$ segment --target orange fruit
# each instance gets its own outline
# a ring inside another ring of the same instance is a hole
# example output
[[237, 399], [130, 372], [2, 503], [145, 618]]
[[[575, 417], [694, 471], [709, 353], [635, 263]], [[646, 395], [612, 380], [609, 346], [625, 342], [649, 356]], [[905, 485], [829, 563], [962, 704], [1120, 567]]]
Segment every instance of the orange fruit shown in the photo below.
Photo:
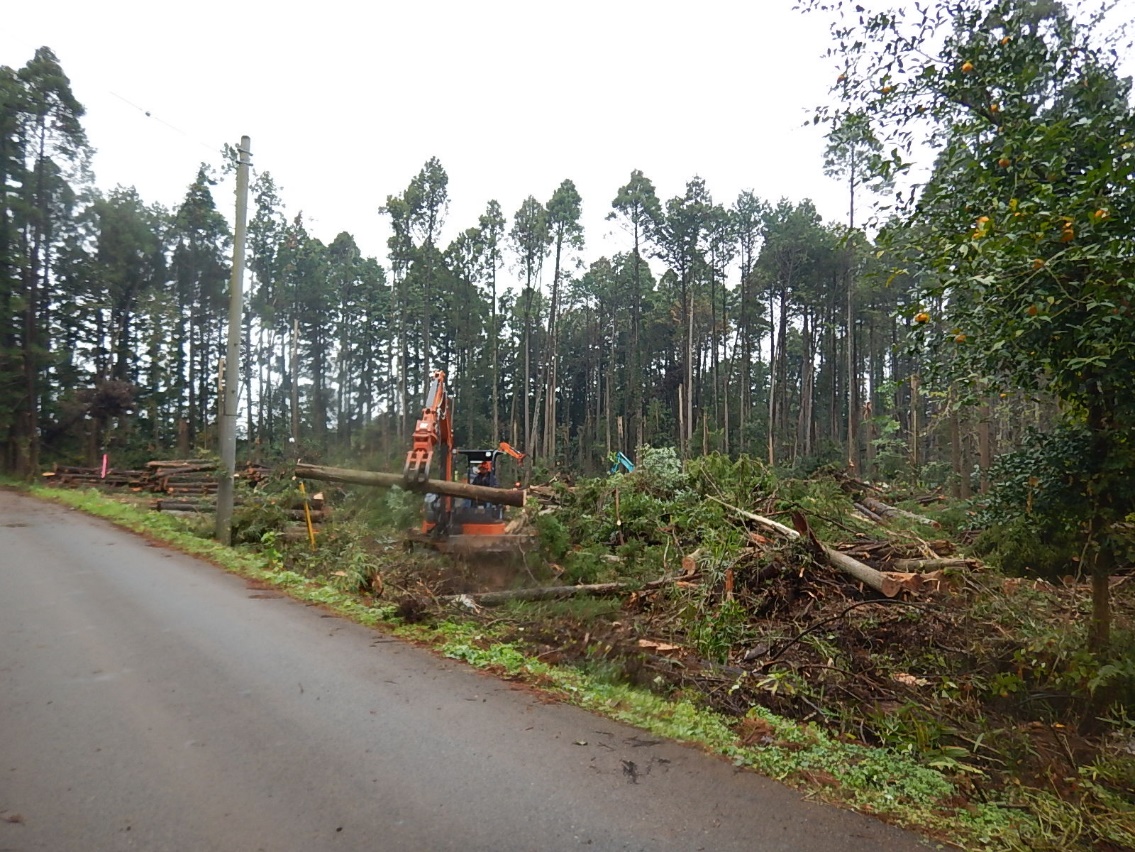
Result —
[[970, 73], [974, 70], [974, 66], [972, 62], [967, 60], [961, 66], [961, 71], [966, 74]]
[[929, 314], [925, 312], [919, 312], [915, 317], [915, 322], [919, 324], [924, 324], [928, 322], [930, 318]]
[[1040, 312], [1036, 305], [1030, 305], [1027, 310], [1027, 314], [1031, 317], [1031, 316], [1035, 316]]
[[964, 333], [958, 333], [954, 338], [954, 343], [964, 343], [968, 337]]
[[1045, 262], [1042, 258], [1038, 258], [1033, 261], [1032, 265], [1033, 269], [1037, 270], [1041, 269], [1045, 266]]
[[1060, 240], [1061, 242], [1066, 243], [1072, 241], [1075, 237], [1075, 232], [1071, 224], [1065, 224], [1062, 229]]
[[1011, 161], [1008, 157], [1003, 157], [998, 160], [998, 165], [1002, 168], [1007, 168], [1011, 165]]

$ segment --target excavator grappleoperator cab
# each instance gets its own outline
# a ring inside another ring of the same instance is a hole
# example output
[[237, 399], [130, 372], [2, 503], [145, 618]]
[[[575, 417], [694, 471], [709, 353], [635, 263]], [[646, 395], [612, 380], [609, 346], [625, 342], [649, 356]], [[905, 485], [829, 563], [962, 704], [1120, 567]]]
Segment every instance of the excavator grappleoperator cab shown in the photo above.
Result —
[[[442, 498], [438, 495], [430, 494], [425, 497], [425, 513], [423, 531], [438, 534], [481, 533], [497, 533], [504, 520], [504, 509], [502, 505], [469, 499], [455, 498]], [[499, 472], [500, 458], [506, 453], [498, 449], [475, 450], [469, 449], [458, 449], [453, 452], [452, 468], [456, 477], [464, 476], [464, 480], [470, 484], [494, 488], [499, 487]], [[449, 511], [445, 512], [446, 499], [449, 503]]]
[[[465, 458], [466, 479], [468, 483], [487, 487], [498, 487], [498, 460], [502, 453], [498, 450], [478, 450], [458, 449], [456, 454]], [[461, 500], [454, 508], [458, 520], [462, 525], [473, 524], [497, 523], [503, 519], [503, 507], [500, 505], [471, 500]]]

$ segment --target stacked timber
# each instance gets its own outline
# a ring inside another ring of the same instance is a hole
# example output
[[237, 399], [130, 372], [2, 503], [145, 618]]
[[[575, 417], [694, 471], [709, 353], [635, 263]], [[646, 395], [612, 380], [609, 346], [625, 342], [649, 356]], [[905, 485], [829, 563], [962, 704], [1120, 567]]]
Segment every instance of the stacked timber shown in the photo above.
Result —
[[249, 462], [242, 467], [238, 466], [236, 473], [237, 478], [248, 482], [252, 487], [256, 487], [260, 482], [270, 477], [272, 470], [270, 467], [254, 462]]
[[[210, 495], [192, 496], [194, 495], [155, 499], [150, 505], [154, 511], [192, 514], [212, 514], [215, 510], [215, 499]], [[325, 503], [322, 492], [307, 497], [307, 501], [313, 525], [319, 525], [330, 517], [331, 509]], [[283, 508], [283, 512], [289, 521], [305, 522], [304, 498], [296, 496], [290, 499]], [[244, 506], [246, 501], [239, 496], [234, 499], [234, 506], [239, 507]]]
[[[213, 459], [185, 459], [181, 460], [157, 460], [148, 462], [144, 483], [145, 489], [157, 493], [176, 495], [213, 494], [217, 491], [220, 463]], [[254, 487], [271, 475], [271, 469], [263, 465], [250, 462], [235, 469], [237, 479], [247, 482]]]
[[171, 460], [151, 461], [146, 464], [149, 474], [147, 481], [147, 489], [153, 492], [175, 495], [210, 494], [216, 493], [218, 486], [217, 474], [219, 465], [217, 461], [205, 459], [191, 459], [187, 460]]
[[104, 477], [101, 467], [82, 467], [56, 464], [51, 471], [42, 474], [48, 484], [66, 487], [83, 487], [94, 486], [118, 488], [124, 487], [139, 490], [143, 489], [146, 476], [146, 471], [132, 470], [108, 469]]

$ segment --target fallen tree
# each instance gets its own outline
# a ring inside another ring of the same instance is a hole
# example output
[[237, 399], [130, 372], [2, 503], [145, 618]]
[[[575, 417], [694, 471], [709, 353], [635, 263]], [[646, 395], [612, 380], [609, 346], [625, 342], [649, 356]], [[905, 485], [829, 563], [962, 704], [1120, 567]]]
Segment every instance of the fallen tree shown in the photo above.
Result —
[[866, 509], [870, 513], [879, 518], [901, 518], [937, 529], [941, 529], [941, 523], [906, 510], [892, 506], [870, 496], [864, 496], [856, 508]]
[[446, 595], [439, 598], [440, 602], [470, 606], [495, 606], [514, 601], [534, 601], [557, 600], [583, 596], [599, 596], [634, 592], [660, 588], [677, 582], [697, 580], [697, 575], [685, 574], [646, 582], [615, 582], [496, 591], [471, 594]]
[[895, 559], [891, 564], [895, 571], [904, 572], [923, 572], [954, 568], [965, 568], [980, 564], [977, 560], [970, 560], [962, 558], [927, 558], [923, 559]]
[[[808, 540], [817, 551], [828, 563], [887, 597], [893, 597], [901, 590], [882, 573], [834, 549], [821, 544], [809, 531]], [[731, 505], [711, 495], [711, 499], [745, 518], [782, 534], [791, 539], [798, 539], [802, 537], [800, 532], [777, 522]]]
[[519, 507], [523, 507], [525, 503], [525, 491], [521, 489], [505, 489], [474, 485], [469, 483], [432, 479], [410, 482], [398, 474], [329, 467], [299, 463], [295, 468], [297, 478], [386, 488], [395, 487], [418, 493], [431, 493], [489, 503]]

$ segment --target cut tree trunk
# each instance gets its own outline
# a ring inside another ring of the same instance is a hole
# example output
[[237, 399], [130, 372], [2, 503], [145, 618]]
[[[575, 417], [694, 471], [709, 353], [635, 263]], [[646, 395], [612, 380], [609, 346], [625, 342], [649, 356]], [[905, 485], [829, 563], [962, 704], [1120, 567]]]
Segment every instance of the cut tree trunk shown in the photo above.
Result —
[[295, 475], [302, 479], [347, 483], [375, 487], [397, 487], [417, 493], [432, 493], [502, 505], [522, 507], [525, 502], [525, 490], [503, 489], [442, 480], [430, 479], [423, 482], [409, 482], [398, 474], [327, 467], [300, 463], [295, 466]]
[[861, 501], [863, 506], [877, 515], [884, 517], [899, 517], [939, 529], [941, 524], [933, 520], [909, 511], [891, 506], [873, 497], [864, 496]]
[[952, 558], [930, 558], [926, 559], [896, 559], [890, 564], [896, 572], [919, 572], [932, 571], [950, 568], [968, 568], [971, 564], [971, 560]]
[[690, 581], [696, 579], [696, 575], [685, 574], [671, 578], [664, 578], [644, 583], [615, 582], [569, 586], [546, 587], [444, 596], [439, 598], [442, 602], [480, 606], [494, 606], [514, 601], [532, 601], [555, 600], [583, 596], [599, 596], [655, 589], [681, 581]]
[[854, 507], [862, 516], [875, 523], [882, 525], [884, 524], [884, 519], [879, 515], [869, 509], [861, 503], [853, 503]]

